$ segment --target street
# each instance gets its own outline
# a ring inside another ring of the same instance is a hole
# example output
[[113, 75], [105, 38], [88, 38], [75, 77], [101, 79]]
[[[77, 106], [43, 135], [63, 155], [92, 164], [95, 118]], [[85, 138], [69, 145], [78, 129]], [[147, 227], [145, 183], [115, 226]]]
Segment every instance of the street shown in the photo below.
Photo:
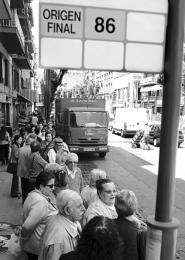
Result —
[[[125, 188], [133, 190], [138, 198], [139, 212], [144, 219], [151, 215], [154, 216], [155, 212], [156, 187], [157, 181], [157, 175], [159, 151], [159, 147], [154, 147], [150, 150], [143, 150], [139, 148], [135, 149], [131, 147], [130, 138], [123, 138], [117, 135], [114, 135], [109, 132], [109, 138], [110, 152], [106, 155], [105, 159], [101, 158], [97, 155], [88, 155], [80, 156], [79, 166], [82, 170], [84, 174], [84, 178], [87, 184], [89, 170], [97, 167], [105, 169], [109, 178], [113, 180], [119, 189]], [[182, 173], [185, 172], [185, 166], [182, 159], [185, 158], [185, 147], [182, 143], [182, 147], [178, 149], [177, 155], [176, 192], [174, 212], [174, 216], [182, 223], [178, 230], [177, 253], [177, 259], [185, 259], [185, 203], [184, 205], [185, 197], [185, 178]], [[20, 200], [14, 198], [10, 198], [11, 175], [4, 172], [6, 168], [1, 166], [0, 183], [0, 205], [1, 209], [0, 218], [0, 223], [21, 224], [22, 205]]]

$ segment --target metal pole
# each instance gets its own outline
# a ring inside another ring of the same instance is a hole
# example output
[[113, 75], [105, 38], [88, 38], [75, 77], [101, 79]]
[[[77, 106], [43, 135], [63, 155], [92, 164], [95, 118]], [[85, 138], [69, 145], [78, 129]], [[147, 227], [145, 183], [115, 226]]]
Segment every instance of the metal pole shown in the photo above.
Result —
[[[181, 81], [182, 65], [183, 53], [185, 5], [185, 0], [169, 0], [168, 23], [166, 39], [165, 59], [164, 70], [164, 81], [163, 104], [160, 149], [159, 163], [158, 176], [157, 191], [156, 208], [155, 219], [151, 218], [148, 221], [149, 230], [148, 235], [147, 244], [146, 259], [174, 260], [176, 247], [178, 221], [172, 217], [175, 192], [175, 172], [176, 160], [177, 144], [179, 120], [180, 97], [181, 91]], [[152, 242], [151, 235], [159, 242], [152, 248], [151, 246]], [[158, 251], [155, 258], [154, 253], [154, 248]], [[153, 253], [153, 258], [150, 257]]]

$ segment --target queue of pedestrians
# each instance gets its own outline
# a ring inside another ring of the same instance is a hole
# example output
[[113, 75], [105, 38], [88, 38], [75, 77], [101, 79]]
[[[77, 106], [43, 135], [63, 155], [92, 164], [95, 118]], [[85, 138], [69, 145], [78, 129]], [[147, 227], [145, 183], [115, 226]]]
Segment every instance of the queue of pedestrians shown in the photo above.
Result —
[[104, 259], [113, 260], [140, 260], [145, 259], [146, 231], [146, 224], [136, 216], [137, 206], [137, 200], [133, 191], [125, 190], [117, 191], [115, 183], [107, 177], [106, 172], [102, 169], [95, 169], [91, 170], [90, 175], [89, 185], [85, 186], [82, 172], [78, 165], [78, 155], [70, 152], [67, 145], [61, 137], [55, 135], [55, 131], [51, 122], [46, 128], [41, 123], [38, 125], [31, 125], [29, 132], [27, 128], [21, 129], [20, 134], [15, 135], [12, 142], [10, 160], [11, 161], [17, 162], [17, 168], [15, 173], [12, 178], [11, 197], [20, 196], [19, 185], [19, 177], [21, 185], [21, 192], [23, 207], [23, 223], [19, 233], [20, 244], [27, 260], [63, 260], [67, 259], [90, 260], [100, 260]]

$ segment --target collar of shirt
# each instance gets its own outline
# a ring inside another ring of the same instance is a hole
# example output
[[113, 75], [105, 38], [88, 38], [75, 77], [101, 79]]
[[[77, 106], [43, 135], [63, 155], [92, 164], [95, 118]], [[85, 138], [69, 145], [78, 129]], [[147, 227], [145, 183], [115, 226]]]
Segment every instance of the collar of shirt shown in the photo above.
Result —
[[80, 223], [78, 222], [73, 222], [66, 218], [67, 217], [62, 216], [64, 221], [64, 224], [65, 228], [67, 231], [71, 236], [72, 237], [74, 238], [80, 235], [81, 229]]
[[75, 177], [75, 176], [77, 169], [76, 169], [73, 171], [71, 171], [68, 167], [67, 165], [66, 169], [67, 167], [67, 174], [70, 175], [73, 180]]

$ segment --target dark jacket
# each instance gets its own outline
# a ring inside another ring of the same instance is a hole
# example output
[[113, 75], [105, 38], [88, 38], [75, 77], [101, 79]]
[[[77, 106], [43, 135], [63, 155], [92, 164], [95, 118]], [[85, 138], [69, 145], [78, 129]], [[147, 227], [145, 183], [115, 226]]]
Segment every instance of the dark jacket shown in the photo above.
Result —
[[73, 252], [70, 252], [66, 254], [60, 256], [59, 260], [78, 260], [78, 256], [76, 252], [75, 251], [71, 251]]
[[141, 260], [145, 259], [146, 238], [146, 229], [142, 228], [138, 228], [137, 224], [126, 219], [122, 218], [119, 218], [115, 220], [116, 223], [121, 237], [122, 237], [124, 245], [124, 249], [123, 260]]

